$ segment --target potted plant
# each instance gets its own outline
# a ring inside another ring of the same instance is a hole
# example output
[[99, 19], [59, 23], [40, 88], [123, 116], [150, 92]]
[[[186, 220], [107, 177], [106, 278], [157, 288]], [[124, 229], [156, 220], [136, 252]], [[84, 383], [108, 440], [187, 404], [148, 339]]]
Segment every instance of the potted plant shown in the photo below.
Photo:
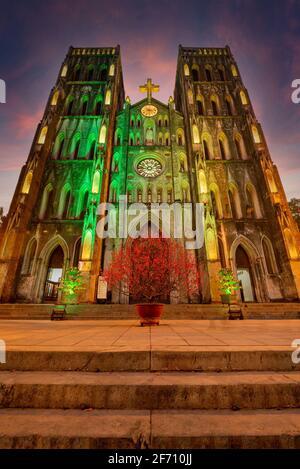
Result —
[[232, 270], [228, 268], [222, 268], [219, 272], [219, 286], [221, 294], [221, 300], [223, 304], [228, 304], [236, 303], [237, 297], [236, 291], [240, 290], [239, 281], [235, 279], [234, 275]]
[[137, 301], [136, 308], [141, 320], [141, 325], [148, 325], [159, 324], [159, 320], [163, 310], [162, 302], [169, 298], [170, 294], [179, 291], [189, 296], [198, 293], [199, 287], [198, 271], [191, 252], [186, 250], [182, 245], [172, 239], [160, 238], [140, 238], [136, 239], [129, 239], [126, 244], [114, 253], [110, 266], [103, 272], [110, 289], [116, 288], [124, 294], [129, 295]]
[[78, 295], [79, 291], [84, 289], [83, 284], [82, 272], [76, 267], [72, 267], [67, 269], [63, 278], [60, 283], [58, 288], [62, 293], [62, 304], [78, 304]]

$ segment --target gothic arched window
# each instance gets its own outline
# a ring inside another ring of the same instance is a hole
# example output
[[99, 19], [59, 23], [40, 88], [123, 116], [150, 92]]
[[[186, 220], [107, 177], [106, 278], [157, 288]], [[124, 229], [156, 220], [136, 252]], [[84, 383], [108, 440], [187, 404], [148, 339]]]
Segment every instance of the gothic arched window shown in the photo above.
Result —
[[73, 158], [74, 160], [78, 159], [79, 155], [80, 143], [80, 139], [78, 139], [75, 145], [74, 154]]

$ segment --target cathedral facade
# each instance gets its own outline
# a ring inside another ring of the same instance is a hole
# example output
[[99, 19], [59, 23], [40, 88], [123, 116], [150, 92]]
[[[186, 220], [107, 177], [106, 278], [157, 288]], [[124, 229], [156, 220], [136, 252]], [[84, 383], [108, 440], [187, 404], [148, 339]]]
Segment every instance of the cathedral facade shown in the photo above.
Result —
[[[80, 267], [86, 286], [80, 297], [81, 303], [97, 302], [98, 281], [104, 268], [109, 265], [112, 253], [124, 240], [97, 237], [98, 205], [109, 201], [117, 207], [121, 196], [127, 196], [128, 203], [142, 202], [149, 206], [153, 203], [201, 203], [204, 207], [204, 245], [193, 253], [202, 274], [198, 301], [205, 303], [221, 301], [218, 286], [218, 272], [223, 267], [232, 268], [240, 283], [242, 301], [298, 301], [300, 294], [299, 232], [290, 212], [278, 172], [271, 159], [261, 126], [257, 120], [237, 65], [229, 48], [191, 48], [179, 46], [174, 96], [164, 104], [152, 95], [160, 88], [149, 79], [139, 90], [148, 94], [136, 104], [125, 98], [119, 45], [114, 48], [70, 48], [60, 70], [56, 85], [51, 91], [44, 115], [37, 129], [27, 161], [22, 169], [10, 209], [0, 233], [0, 302], [52, 302], [59, 299], [58, 284], [69, 266]], [[113, 294], [109, 300], [118, 303], [128, 300]], [[191, 299], [178, 297], [170, 301], [186, 302]]]

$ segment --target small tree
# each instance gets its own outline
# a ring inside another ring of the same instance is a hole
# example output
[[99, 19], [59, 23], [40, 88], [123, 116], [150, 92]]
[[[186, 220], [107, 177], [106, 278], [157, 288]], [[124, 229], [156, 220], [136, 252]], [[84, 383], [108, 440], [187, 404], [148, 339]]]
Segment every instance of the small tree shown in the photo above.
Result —
[[219, 272], [219, 282], [220, 290], [223, 295], [231, 295], [236, 291], [240, 289], [239, 282], [239, 281], [235, 279], [234, 275], [232, 270], [228, 268], [222, 268]]
[[104, 271], [104, 275], [110, 288], [116, 288], [124, 294], [131, 295], [141, 300], [141, 302], [152, 303], [158, 302], [168, 295], [177, 290], [190, 296], [199, 292], [199, 277], [197, 267], [191, 251], [184, 250], [184, 247], [173, 239], [157, 238], [140, 238], [127, 241], [126, 244], [113, 254], [112, 261], [109, 268]]
[[79, 291], [84, 289], [83, 283], [82, 272], [77, 268], [73, 267], [67, 269], [58, 289], [62, 291], [64, 303], [72, 303], [76, 302]]

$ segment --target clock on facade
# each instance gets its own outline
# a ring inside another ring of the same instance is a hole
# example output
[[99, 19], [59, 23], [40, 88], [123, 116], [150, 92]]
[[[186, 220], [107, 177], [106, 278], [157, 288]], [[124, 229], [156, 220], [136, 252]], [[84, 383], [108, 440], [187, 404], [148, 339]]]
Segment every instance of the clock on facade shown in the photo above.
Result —
[[158, 110], [154, 105], [148, 104], [141, 109], [141, 112], [144, 116], [149, 117], [155, 116], [157, 114]]
[[162, 171], [162, 167], [161, 163], [157, 160], [152, 158], [146, 158], [138, 163], [136, 170], [138, 174], [144, 177], [151, 178], [156, 177], [160, 175]]

